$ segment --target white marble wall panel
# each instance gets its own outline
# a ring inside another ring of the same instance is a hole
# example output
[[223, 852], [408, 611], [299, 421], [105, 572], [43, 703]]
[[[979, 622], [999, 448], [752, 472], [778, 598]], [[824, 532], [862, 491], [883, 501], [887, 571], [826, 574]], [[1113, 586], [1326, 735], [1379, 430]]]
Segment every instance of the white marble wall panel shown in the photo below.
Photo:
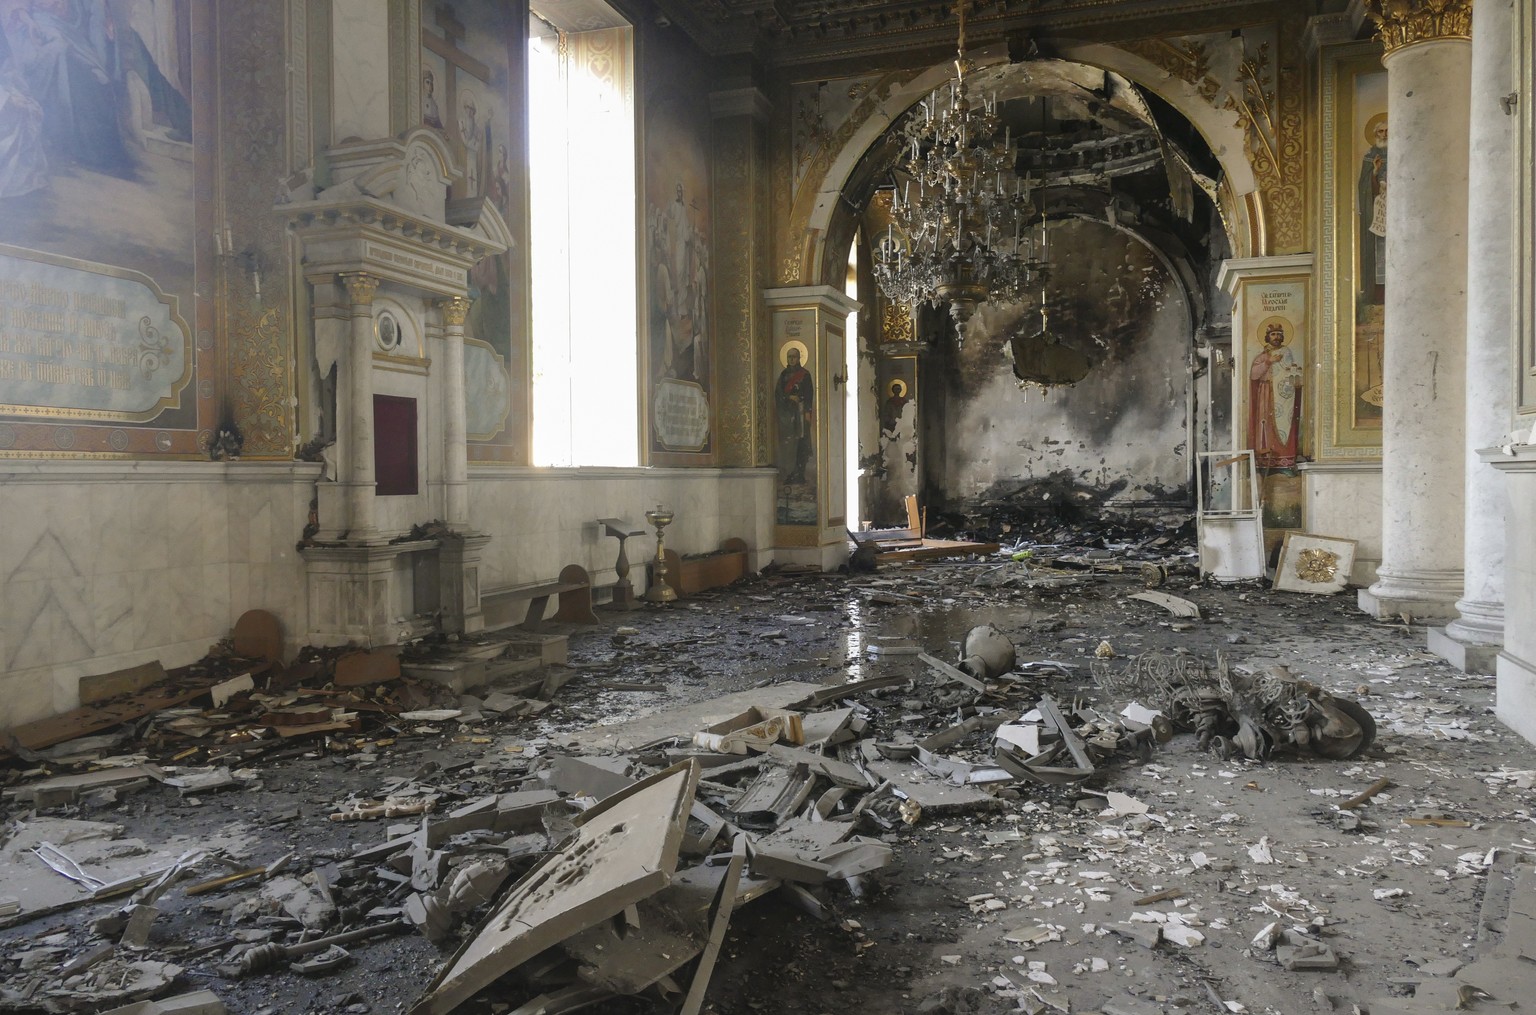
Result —
[[1496, 715], [1504, 723], [1531, 742], [1536, 744], [1536, 622], [1536, 522], [1536, 448], [1525, 446], [1514, 448], [1509, 456], [1494, 448], [1479, 451], [1482, 461], [1500, 470], [1506, 483], [1506, 546], [1504, 580], [1506, 617], [1504, 647], [1496, 663]]
[[[674, 511], [676, 519], [666, 531], [667, 546], [682, 554], [711, 552], [727, 537], [743, 537], [759, 556], [753, 565], [759, 567], [771, 560], [773, 472], [769, 470], [671, 469], [544, 469], [499, 467], [470, 469], [470, 510], [472, 527], [493, 535], [482, 563], [482, 586], [487, 590], [552, 580], [566, 564], [578, 563], [590, 570], [600, 585], [615, 580], [617, 541], [601, 535], [595, 523], [599, 517], [622, 517], [644, 528], [644, 512], [660, 504]], [[628, 556], [635, 569], [630, 578], [643, 587], [643, 564], [654, 552], [654, 536], [650, 533], [628, 540]]]
[[389, 52], [388, 5], [377, 0], [332, 0], [332, 131], [334, 144], [352, 138], [368, 140], [389, 136]]
[[[200, 659], [246, 609], [261, 608], [278, 615], [293, 651], [307, 629], [306, 571], [296, 545], [304, 526], [318, 466], [293, 463], [195, 463], [48, 462], [0, 464], [0, 576], [6, 584], [0, 602], [0, 728], [76, 707], [79, 678], [157, 659], [170, 668]], [[600, 584], [612, 583], [618, 543], [598, 533], [596, 518], [620, 515], [643, 527], [645, 510], [661, 503], [674, 510], [678, 519], [667, 531], [668, 546], [684, 554], [713, 551], [728, 536], [744, 538], [754, 550], [754, 568], [771, 561], [773, 478], [772, 470], [604, 469], [566, 470], [500, 468], [471, 470], [471, 524], [493, 536], [481, 572], [485, 588], [552, 580], [572, 561], [588, 568]], [[628, 543], [634, 578], [642, 588], [655, 539], [649, 533]]]
[[292, 463], [158, 463], [69, 461], [0, 463], [0, 577], [0, 728], [76, 707], [78, 678], [158, 659], [169, 668], [200, 659], [246, 609], [260, 607], [276, 613], [294, 645], [304, 630], [303, 562], [294, 548], [303, 528], [318, 466]]
[[1312, 534], [1357, 540], [1357, 546], [1350, 583], [1362, 587], [1368, 586], [1376, 580], [1376, 570], [1383, 557], [1381, 502], [1382, 494], [1382, 473], [1380, 462], [1305, 463], [1300, 467], [1304, 478], [1304, 529]]

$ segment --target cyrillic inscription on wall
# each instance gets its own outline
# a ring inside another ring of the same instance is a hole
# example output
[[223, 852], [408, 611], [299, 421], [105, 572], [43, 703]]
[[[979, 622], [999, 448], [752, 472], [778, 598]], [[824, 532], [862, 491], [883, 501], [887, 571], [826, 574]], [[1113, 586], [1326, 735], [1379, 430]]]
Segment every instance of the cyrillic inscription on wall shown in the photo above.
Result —
[[175, 301], [138, 273], [49, 259], [33, 251], [23, 258], [0, 250], [0, 414], [143, 421], [176, 404], [191, 375], [191, 332], [176, 313]]
[[664, 377], [656, 385], [653, 408], [653, 425], [657, 444], [666, 450], [696, 452], [704, 449], [709, 437], [710, 408], [707, 396], [702, 386], [697, 383]]

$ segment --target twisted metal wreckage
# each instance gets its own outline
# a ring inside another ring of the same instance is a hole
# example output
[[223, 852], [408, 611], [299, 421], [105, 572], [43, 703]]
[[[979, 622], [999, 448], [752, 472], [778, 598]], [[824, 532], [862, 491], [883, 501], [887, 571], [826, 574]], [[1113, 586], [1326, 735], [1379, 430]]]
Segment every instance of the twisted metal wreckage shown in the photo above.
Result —
[[1334, 760], [1354, 759], [1373, 743], [1377, 727], [1370, 713], [1354, 700], [1334, 694], [1278, 665], [1253, 673], [1234, 671], [1220, 655], [1213, 665], [1191, 655], [1147, 654], [1135, 658], [1119, 673], [1101, 662], [1092, 669], [1097, 684], [1112, 694], [1141, 696], [1158, 705], [1173, 722], [1195, 732], [1199, 748], [1216, 751], [1224, 758], [1241, 756], [1257, 760], [1267, 759], [1277, 747], [1292, 746]]

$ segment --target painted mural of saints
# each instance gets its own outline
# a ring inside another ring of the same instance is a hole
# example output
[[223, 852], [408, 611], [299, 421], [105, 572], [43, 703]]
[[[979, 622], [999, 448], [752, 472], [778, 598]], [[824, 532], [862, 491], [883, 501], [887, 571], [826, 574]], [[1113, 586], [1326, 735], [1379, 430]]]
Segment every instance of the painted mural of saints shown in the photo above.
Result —
[[1260, 349], [1251, 360], [1249, 374], [1249, 435], [1257, 468], [1286, 469], [1296, 466], [1298, 455], [1303, 371], [1290, 346], [1291, 335], [1284, 320], [1272, 318], [1264, 322]]
[[1385, 249], [1386, 237], [1388, 134], [1387, 114], [1379, 113], [1368, 120], [1365, 130], [1365, 138], [1369, 146], [1363, 155], [1357, 182], [1357, 201], [1356, 210], [1359, 222], [1359, 269], [1358, 274], [1359, 302], [1363, 305], [1376, 305], [1384, 302], [1386, 267]]
[[425, 126], [439, 130], [444, 130], [440, 109], [435, 94], [435, 77], [431, 69], [427, 69], [422, 72], [421, 97], [422, 121]]
[[807, 467], [814, 467], [814, 431], [815, 413], [814, 386], [811, 374], [802, 361], [806, 346], [798, 340], [787, 343], [782, 352], [783, 367], [775, 383], [775, 401], [778, 445], [777, 464], [785, 485], [806, 484], [814, 475]]

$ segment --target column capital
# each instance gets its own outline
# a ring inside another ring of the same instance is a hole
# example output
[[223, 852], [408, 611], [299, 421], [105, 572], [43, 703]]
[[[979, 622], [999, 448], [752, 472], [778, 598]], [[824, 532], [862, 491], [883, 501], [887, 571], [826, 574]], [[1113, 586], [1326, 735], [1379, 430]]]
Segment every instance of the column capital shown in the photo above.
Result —
[[340, 272], [339, 276], [347, 291], [350, 303], [354, 306], [368, 306], [372, 303], [375, 292], [381, 281], [380, 277], [366, 272]]
[[437, 300], [437, 306], [442, 314], [445, 324], [449, 326], [463, 326], [471, 305], [473, 301], [465, 296], [453, 296]]
[[1366, 13], [1378, 27], [1386, 55], [1420, 42], [1455, 39], [1470, 40], [1473, 0], [1366, 0]]

